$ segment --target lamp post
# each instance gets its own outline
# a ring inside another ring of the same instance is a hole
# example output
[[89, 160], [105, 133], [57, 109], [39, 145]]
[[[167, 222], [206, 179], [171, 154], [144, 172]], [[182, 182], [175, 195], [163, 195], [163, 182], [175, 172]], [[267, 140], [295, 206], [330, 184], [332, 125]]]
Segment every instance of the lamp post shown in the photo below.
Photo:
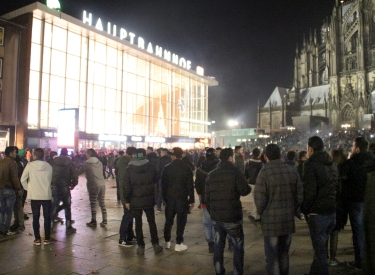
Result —
[[234, 120], [230, 120], [229, 119], [228, 124], [231, 128], [237, 126], [238, 126], [239, 122], [238, 124], [238, 121]]

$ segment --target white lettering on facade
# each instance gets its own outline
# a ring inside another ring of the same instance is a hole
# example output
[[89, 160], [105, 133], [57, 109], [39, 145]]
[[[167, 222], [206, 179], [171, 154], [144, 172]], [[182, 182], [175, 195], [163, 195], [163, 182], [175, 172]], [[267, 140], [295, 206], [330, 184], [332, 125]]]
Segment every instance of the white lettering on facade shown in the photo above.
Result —
[[[190, 71], [191, 67], [191, 61], [179, 56], [173, 53], [173, 54], [169, 51], [157, 45], [156, 45], [154, 50], [151, 41], [147, 45], [147, 52], [154, 54], [159, 57], [165, 60], [181, 67]], [[131, 32], [127, 32], [125, 28], [120, 28], [119, 35], [120, 40], [129, 39], [130, 44], [134, 44], [136, 35]], [[92, 13], [87, 13], [84, 9], [83, 14], [83, 23], [92, 26], [93, 20]], [[118, 36], [117, 29], [117, 25], [112, 25], [109, 21], [107, 24], [107, 32], [109, 35]], [[139, 49], [145, 49], [145, 41], [142, 37], [138, 37], [137, 41]], [[99, 17], [96, 22], [95, 28], [100, 31], [104, 31], [102, 21]]]
[[130, 43], [133, 44], [134, 44], [134, 40], [135, 34], [131, 32], [129, 32], [130, 39]]
[[103, 28], [102, 23], [100, 18], [99, 18], [96, 24], [95, 28], [101, 31], [103, 31]]
[[122, 40], [126, 38], [127, 36], [127, 31], [125, 29], [121, 28], [120, 31], [120, 39]]
[[153, 49], [152, 44], [150, 41], [147, 47], [147, 52], [152, 53], [153, 53]]
[[89, 24], [90, 27], [92, 24], [92, 15], [90, 12], [88, 18], [85, 10], [83, 12], [83, 22], [84, 24], [87, 23]]
[[161, 57], [162, 57], [163, 54], [162, 47], [159, 47], [157, 44], [155, 50], [155, 55]]
[[170, 62], [171, 60], [171, 52], [166, 50], [164, 50], [164, 59]]
[[172, 56], [172, 63], [176, 64], [177, 66], [178, 64], [178, 55], [174, 54]]
[[139, 37], [138, 38], [138, 48], [145, 49], [144, 43], [145, 43], [143, 38]]

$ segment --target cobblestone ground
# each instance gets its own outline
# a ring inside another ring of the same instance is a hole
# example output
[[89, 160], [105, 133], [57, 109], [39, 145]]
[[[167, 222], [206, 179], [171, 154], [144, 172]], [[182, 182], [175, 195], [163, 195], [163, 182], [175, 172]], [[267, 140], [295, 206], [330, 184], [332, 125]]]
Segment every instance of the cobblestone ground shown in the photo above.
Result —
[[[31, 218], [25, 222], [26, 229], [22, 234], [0, 237], [0, 274], [23, 274], [28, 275], [35, 274], [39, 275], [50, 274], [123, 274], [136, 275], [140, 274], [163, 275], [198, 275], [215, 274], [213, 266], [213, 255], [208, 253], [208, 248], [204, 237], [201, 210], [197, 208], [197, 204], [189, 216], [185, 232], [185, 244], [189, 247], [186, 251], [178, 253], [174, 251], [172, 242], [172, 249], [166, 250], [159, 254], [155, 255], [150, 242], [150, 236], [147, 223], [144, 216], [144, 230], [146, 246], [145, 256], [136, 255], [136, 246], [128, 248], [118, 246], [119, 228], [122, 216], [122, 206], [117, 203], [116, 197], [115, 180], [106, 180], [106, 203], [108, 214], [108, 226], [92, 228], [86, 227], [85, 223], [90, 221], [90, 211], [85, 178], [80, 176], [79, 184], [72, 192], [72, 217], [75, 221], [76, 234], [65, 235], [65, 225], [57, 223], [51, 236], [57, 240], [54, 244], [46, 246], [33, 246], [32, 216], [29, 202], [25, 206], [25, 211]], [[312, 261], [313, 253], [306, 222], [296, 220], [297, 231], [293, 236], [290, 252], [290, 275], [307, 274]], [[263, 240], [261, 229], [254, 226], [245, 217], [244, 222], [245, 242], [245, 274], [266, 274]], [[339, 234], [339, 244], [337, 258], [341, 261], [352, 261], [354, 257], [351, 243], [350, 224]], [[330, 268], [330, 274], [360, 274], [343, 264]], [[163, 235], [164, 212], [156, 215], [160, 243], [164, 244]], [[232, 253], [225, 251], [225, 266], [228, 274], [233, 274]], [[249, 198], [243, 198], [244, 217], [253, 205]], [[175, 225], [173, 229], [172, 241], [175, 236]], [[98, 222], [101, 212], [98, 208]], [[62, 210], [60, 217], [64, 215]]]

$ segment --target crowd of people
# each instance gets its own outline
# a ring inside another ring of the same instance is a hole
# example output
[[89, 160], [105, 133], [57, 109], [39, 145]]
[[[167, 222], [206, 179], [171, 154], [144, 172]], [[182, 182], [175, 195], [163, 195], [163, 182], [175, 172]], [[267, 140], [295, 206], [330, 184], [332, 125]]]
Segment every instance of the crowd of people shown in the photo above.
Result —
[[[61, 148], [60, 154], [39, 148], [30, 151], [11, 146], [6, 148], [4, 158], [0, 160], [0, 235], [14, 235], [25, 230], [24, 221], [28, 218], [22, 210], [26, 199], [30, 200], [33, 218], [34, 246], [53, 244], [51, 234], [59, 211], [64, 210], [67, 235], [76, 232], [71, 215], [71, 192], [78, 183], [78, 175], [85, 174], [91, 210], [91, 220], [86, 223], [87, 227], [106, 226], [108, 222], [105, 201], [105, 178], [116, 178], [117, 199], [123, 206], [123, 215], [119, 231], [119, 246], [130, 247], [137, 243], [137, 254], [144, 255], [145, 251], [142, 224], [143, 211], [147, 217], [154, 253], [160, 253], [165, 249], [171, 249], [172, 227], [176, 218], [176, 237], [174, 249], [178, 253], [188, 248], [184, 243], [184, 232], [190, 210], [195, 204], [194, 191], [198, 196], [203, 219], [203, 228], [209, 251], [212, 255], [216, 274], [225, 274], [223, 255], [226, 239], [233, 254], [234, 274], [243, 274], [244, 256], [243, 212], [241, 196], [253, 195], [254, 206], [248, 218], [256, 226], [260, 225], [263, 231], [267, 274], [289, 274], [289, 250], [295, 228], [295, 218], [302, 220], [306, 219], [314, 251], [314, 255], [309, 274], [328, 274], [328, 267], [339, 263], [336, 255], [340, 232], [350, 220], [353, 235], [354, 261], [346, 263], [352, 268], [365, 270], [365, 274], [375, 274], [375, 248], [371, 239], [375, 237], [374, 223], [372, 217], [375, 213], [373, 198], [375, 193], [375, 163], [374, 146], [367, 141], [373, 138], [372, 131], [319, 131], [314, 135], [298, 132], [278, 133], [254, 143], [250, 154], [241, 145], [233, 148], [211, 148], [189, 151], [176, 147], [171, 150], [164, 148], [141, 148], [129, 147], [124, 151], [106, 151], [90, 149], [69, 156], [67, 148]], [[165, 216], [164, 233], [164, 245], [160, 245], [154, 214], [164, 211]], [[45, 238], [41, 238], [39, 222], [42, 207]], [[97, 222], [97, 201], [101, 211], [101, 222]], [[15, 220], [11, 226], [12, 214]]]

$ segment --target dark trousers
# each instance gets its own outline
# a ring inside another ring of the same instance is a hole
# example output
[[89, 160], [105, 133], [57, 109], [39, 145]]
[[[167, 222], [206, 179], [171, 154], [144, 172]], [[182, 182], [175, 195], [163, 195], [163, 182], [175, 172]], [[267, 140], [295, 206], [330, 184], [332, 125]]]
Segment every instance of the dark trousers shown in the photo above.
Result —
[[119, 180], [117, 174], [115, 179], [116, 181], [116, 190], [117, 200], [119, 203], [121, 199], [120, 197], [120, 193]]
[[119, 232], [120, 234], [120, 240], [126, 240], [130, 241], [134, 238], [133, 225], [133, 215], [131, 211], [129, 210], [124, 206], [123, 207], [124, 213], [122, 219]]
[[289, 251], [291, 243], [292, 236], [290, 233], [285, 235], [272, 237], [268, 236], [264, 236], [264, 244], [266, 259], [267, 275], [289, 275]]
[[168, 200], [168, 202], [165, 209], [165, 217], [164, 236], [165, 242], [169, 242], [171, 239], [171, 232], [174, 221], [174, 218], [177, 214], [177, 219], [176, 240], [176, 244], [180, 244], [184, 241], [183, 236], [187, 220], [188, 208], [188, 204], [184, 207], [178, 207], [175, 202], [169, 202]]
[[138, 246], [143, 247], [145, 246], [143, 232], [142, 228], [143, 224], [142, 221], [142, 217], [143, 211], [145, 212], [149, 226], [150, 229], [151, 239], [152, 244], [158, 244], [159, 242], [157, 229], [155, 221], [155, 217], [154, 208], [149, 208], [151, 209], [133, 209], [132, 212], [135, 219], [136, 227], [135, 225], [137, 242]]
[[48, 240], [50, 239], [51, 209], [51, 200], [31, 200], [31, 207], [33, 215], [33, 227], [35, 238], [36, 239], [40, 239], [40, 223], [39, 225], [40, 212], [41, 206], [43, 209], [44, 225], [45, 235], [45, 239]]
[[60, 201], [62, 201], [65, 213], [65, 219], [66, 219], [65, 223], [67, 228], [71, 228], [71, 195], [70, 190], [68, 187], [58, 186], [53, 186], [52, 189], [52, 199], [51, 220], [51, 225], [53, 225], [53, 221], [57, 211], [57, 207]]

